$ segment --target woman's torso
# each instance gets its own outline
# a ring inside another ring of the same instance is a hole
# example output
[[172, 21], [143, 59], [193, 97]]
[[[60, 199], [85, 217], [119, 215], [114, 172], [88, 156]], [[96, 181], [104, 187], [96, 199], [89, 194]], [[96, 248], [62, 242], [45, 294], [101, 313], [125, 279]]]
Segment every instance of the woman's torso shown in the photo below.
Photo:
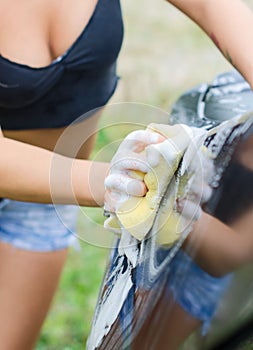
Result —
[[[87, 25], [95, 12], [99, 0], [38, 0], [34, 1], [22, 0], [0, 0], [0, 53], [1, 57], [15, 63], [35, 68], [47, 67], [55, 60], [65, 54], [67, 51], [76, 41]], [[58, 128], [43, 128], [27, 130], [4, 130], [5, 136], [49, 149], [53, 149], [58, 139], [66, 127]], [[96, 125], [97, 118], [93, 117], [82, 122], [84, 125], [83, 131], [87, 129], [89, 134], [91, 134]], [[86, 146], [92, 142], [87, 141], [86, 145], [82, 146], [78, 156], [84, 158], [88, 157], [89, 147]]]

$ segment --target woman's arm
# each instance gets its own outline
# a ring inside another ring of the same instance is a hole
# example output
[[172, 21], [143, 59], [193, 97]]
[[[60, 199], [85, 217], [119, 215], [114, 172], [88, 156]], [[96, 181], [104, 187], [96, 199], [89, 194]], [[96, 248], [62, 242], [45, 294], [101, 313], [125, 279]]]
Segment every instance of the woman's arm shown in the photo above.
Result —
[[53, 153], [44, 149], [6, 138], [0, 136], [0, 197], [13, 199], [23, 201], [27, 201], [47, 203], [60, 203], [79, 204], [85, 206], [94, 206], [103, 205], [104, 197], [104, 180], [109, 168], [109, 164], [84, 160], [75, 160], [59, 155]]
[[223, 54], [240, 72], [250, 84], [253, 88], [253, 42], [252, 38], [253, 32], [253, 13], [245, 3], [241, 0], [166, 0], [174, 5], [192, 19], [206, 32]]
[[232, 271], [245, 264], [253, 261], [253, 210], [250, 210], [230, 227], [219, 220], [203, 212], [200, 219], [193, 225], [193, 229], [191, 233], [184, 244], [184, 248], [194, 259], [197, 263], [209, 273], [215, 276], [221, 276]]

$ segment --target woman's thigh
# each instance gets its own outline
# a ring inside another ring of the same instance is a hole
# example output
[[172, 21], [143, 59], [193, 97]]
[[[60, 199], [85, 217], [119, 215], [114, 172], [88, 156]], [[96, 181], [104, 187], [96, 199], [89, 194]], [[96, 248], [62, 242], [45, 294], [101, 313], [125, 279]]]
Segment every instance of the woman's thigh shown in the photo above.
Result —
[[52, 252], [33, 252], [16, 248], [9, 244], [4, 242], [0, 242], [0, 340], [0, 350], [31, 350], [39, 334], [40, 329], [49, 308], [52, 298], [57, 287], [60, 275], [67, 253], [66, 249], [59, 250]]
[[53, 296], [67, 255], [67, 248], [75, 238], [75, 227], [78, 208], [73, 206], [59, 206], [25, 203], [5, 199], [0, 202], [0, 350], [30, 350], [37, 339], [41, 326], [49, 308]]

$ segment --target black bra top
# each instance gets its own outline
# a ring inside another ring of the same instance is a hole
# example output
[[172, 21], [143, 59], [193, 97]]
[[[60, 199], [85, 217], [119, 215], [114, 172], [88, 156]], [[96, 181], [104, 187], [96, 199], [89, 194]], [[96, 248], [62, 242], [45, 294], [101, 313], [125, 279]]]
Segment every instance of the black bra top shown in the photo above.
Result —
[[123, 27], [121, 11], [119, 0], [99, 0], [91, 18], [78, 38], [64, 54], [49, 65], [41, 68], [35, 68], [13, 62], [0, 55], [0, 124], [3, 129], [13, 130], [64, 127], [68, 125], [86, 113], [104, 105], [112, 95], [117, 85], [116, 62], [121, 47], [123, 36]]

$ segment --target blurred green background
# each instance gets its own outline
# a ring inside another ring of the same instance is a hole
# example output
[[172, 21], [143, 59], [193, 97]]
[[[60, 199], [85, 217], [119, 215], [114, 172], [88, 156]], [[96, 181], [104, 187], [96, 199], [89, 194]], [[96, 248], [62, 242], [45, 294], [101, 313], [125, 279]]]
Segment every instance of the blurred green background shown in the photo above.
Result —
[[[168, 111], [171, 104], [183, 91], [198, 84], [211, 81], [216, 74], [231, 68], [212, 43], [200, 29], [182, 14], [165, 1], [145, 0], [123, 0], [122, 4], [125, 26], [125, 37], [118, 64], [118, 73], [121, 78], [117, 90], [101, 120], [101, 126], [98, 136], [93, 158], [97, 160], [109, 160], [118, 142], [114, 143], [132, 129], [132, 125], [126, 124], [115, 127], [108, 126], [114, 117], [118, 122], [123, 114], [133, 114], [131, 120], [141, 124], [150, 118], [162, 122], [166, 122], [167, 115], [163, 110]], [[81, 212], [78, 225], [79, 238], [79, 248], [70, 250], [69, 257], [61, 281], [60, 286], [49, 315], [46, 321], [36, 350], [75, 350], [85, 349], [85, 342], [87, 338], [100, 285], [103, 276], [112, 239], [112, 235], [103, 230], [103, 218], [101, 209], [84, 208]], [[126, 104], [127, 101], [135, 104]], [[127, 107], [121, 108], [122, 104]]]

